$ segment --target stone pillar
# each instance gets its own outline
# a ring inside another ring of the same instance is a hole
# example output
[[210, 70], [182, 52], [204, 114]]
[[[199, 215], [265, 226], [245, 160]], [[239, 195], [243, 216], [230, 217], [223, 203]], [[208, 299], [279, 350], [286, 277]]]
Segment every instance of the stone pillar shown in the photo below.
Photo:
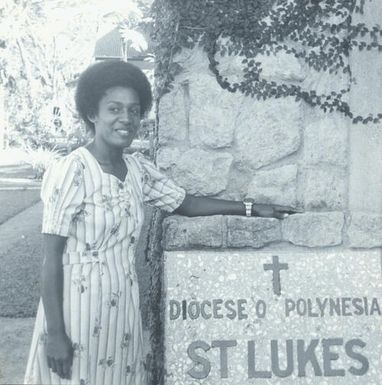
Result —
[[[359, 123], [351, 126], [350, 145], [350, 178], [349, 201], [350, 210], [354, 212], [353, 226], [359, 215], [364, 216], [360, 211], [370, 215], [382, 213], [382, 123], [366, 125]], [[352, 85], [350, 103], [352, 109], [358, 115], [366, 116], [370, 113], [377, 114], [381, 112], [382, 72], [381, 53], [376, 50], [352, 50], [350, 57], [351, 68], [357, 83]], [[382, 3], [377, 1], [365, 3], [365, 11], [363, 15], [357, 14], [353, 16], [355, 23], [364, 23], [369, 26], [378, 25], [382, 17]], [[364, 41], [372, 42], [371, 38], [367, 35], [360, 38]], [[365, 232], [370, 231], [364, 227]], [[366, 222], [362, 221], [366, 227]]]
[[4, 107], [4, 91], [1, 85], [0, 86], [0, 151], [5, 149], [5, 137], [6, 123], [6, 119]]
[[[196, 48], [183, 51], [173, 59], [184, 69], [175, 79], [173, 90], [160, 99], [158, 109], [158, 144], [157, 162], [160, 168], [191, 194], [240, 200], [249, 195], [259, 203], [273, 203], [304, 208], [304, 213], [291, 216], [284, 220], [230, 216], [188, 218], [172, 215], [163, 221], [164, 264], [162, 318], [164, 322], [164, 384], [210, 384], [250, 384], [258, 379], [259, 383], [276, 384], [305, 383], [340, 385], [382, 383], [380, 318], [382, 309], [381, 251], [382, 243], [382, 175], [381, 126], [355, 125], [338, 113], [326, 114], [290, 98], [261, 101], [222, 90], [209, 70], [206, 53]], [[345, 88], [349, 85], [348, 76], [311, 72], [290, 54], [280, 53], [275, 56], [263, 57], [264, 69], [262, 75], [268, 79], [313, 87], [326, 93]], [[382, 55], [354, 52], [349, 59], [358, 84], [352, 88], [350, 105], [362, 113], [374, 109], [379, 112], [378, 87], [382, 78]], [[232, 79], [241, 73], [240, 57], [218, 58], [222, 75]], [[375, 9], [366, 14], [375, 17], [381, 6], [373, 2]]]

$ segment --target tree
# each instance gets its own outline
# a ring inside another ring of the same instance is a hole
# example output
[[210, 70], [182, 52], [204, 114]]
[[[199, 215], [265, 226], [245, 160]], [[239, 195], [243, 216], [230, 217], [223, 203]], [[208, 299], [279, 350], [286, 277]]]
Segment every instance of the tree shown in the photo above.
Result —
[[73, 90], [79, 73], [91, 63], [95, 43], [103, 25], [124, 25], [128, 37], [129, 19], [142, 17], [135, 2], [110, 0], [106, 3], [102, 0], [84, 0], [80, 2], [72, 0], [2, 0], [0, 7], [0, 84], [5, 90], [5, 107], [8, 117], [8, 136], [10, 141], [18, 145], [26, 143], [30, 145], [53, 144], [57, 138], [68, 140], [81, 135], [80, 124], [73, 105]]

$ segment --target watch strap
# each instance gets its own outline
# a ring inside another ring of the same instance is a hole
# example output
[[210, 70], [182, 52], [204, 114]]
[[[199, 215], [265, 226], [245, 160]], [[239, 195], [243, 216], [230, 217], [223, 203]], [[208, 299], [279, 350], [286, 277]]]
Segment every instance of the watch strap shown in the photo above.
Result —
[[243, 202], [245, 206], [246, 214], [247, 217], [251, 217], [252, 215], [252, 210], [253, 202], [243, 201], [245, 202]]

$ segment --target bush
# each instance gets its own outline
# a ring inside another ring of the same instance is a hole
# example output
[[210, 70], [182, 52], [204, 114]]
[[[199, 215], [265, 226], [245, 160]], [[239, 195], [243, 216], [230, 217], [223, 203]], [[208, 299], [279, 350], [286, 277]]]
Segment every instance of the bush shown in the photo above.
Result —
[[41, 179], [45, 171], [50, 164], [54, 161], [58, 159], [62, 156], [66, 154], [66, 150], [65, 152], [56, 148], [52, 148], [40, 147], [42, 146], [36, 148], [28, 146], [25, 146], [25, 152], [26, 156], [25, 158], [25, 162], [31, 165], [35, 172], [35, 179]]

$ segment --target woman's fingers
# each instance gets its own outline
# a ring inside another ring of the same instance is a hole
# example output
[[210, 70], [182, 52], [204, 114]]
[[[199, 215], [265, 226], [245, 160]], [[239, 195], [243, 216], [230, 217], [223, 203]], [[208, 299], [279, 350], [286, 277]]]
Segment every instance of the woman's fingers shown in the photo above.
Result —
[[63, 363], [63, 361], [61, 360], [56, 360], [56, 365], [57, 373], [59, 377], [64, 378]]
[[65, 360], [63, 363], [63, 378], [70, 379], [71, 375], [71, 360]]
[[50, 362], [51, 366], [50, 366], [52, 370], [52, 372], [57, 373], [57, 369], [56, 360], [54, 358], [50, 358]]
[[73, 347], [71, 347], [69, 355], [66, 360], [63, 361], [63, 373], [64, 377], [62, 378], [70, 379], [71, 377], [71, 371], [73, 360], [73, 355], [74, 351]]
[[70, 379], [71, 375], [72, 357], [73, 356], [71, 356], [66, 359], [56, 359], [52, 357], [48, 357], [48, 367], [51, 368], [52, 372], [56, 373], [59, 377], [63, 378]]
[[278, 219], [284, 219], [288, 217], [290, 215], [301, 213], [303, 213], [303, 210], [294, 208], [287, 206], [274, 206], [274, 214], [273, 216]]
[[286, 212], [288, 214], [295, 214], [302, 213], [305, 211], [301, 209], [292, 208], [286, 211], [283, 212]]
[[47, 357], [47, 361], [49, 369], [50, 368], [52, 368], [52, 358], [48, 356]]
[[49, 367], [51, 367], [52, 371], [62, 378], [69, 378], [70, 375], [73, 357], [73, 348], [72, 344], [70, 340], [66, 334], [53, 334], [48, 336], [47, 350], [48, 362]]
[[295, 208], [288, 206], [275, 205], [263, 204], [256, 204], [254, 208], [254, 212], [256, 216], [263, 217], [267, 217], [280, 219], [284, 219], [290, 215], [299, 213], [303, 213], [303, 210]]
[[52, 363], [52, 371], [56, 373], [60, 377], [64, 379], [70, 379], [71, 367], [71, 359], [67, 359], [63, 360], [59, 359], [55, 360], [53, 358]]
[[273, 214], [273, 217], [277, 219], [284, 219], [290, 214], [282, 212], [275, 210]]
[[295, 208], [288, 206], [275, 206], [275, 210], [281, 213], [288, 214], [287, 216], [293, 214], [301, 213], [305, 212], [301, 209]]

